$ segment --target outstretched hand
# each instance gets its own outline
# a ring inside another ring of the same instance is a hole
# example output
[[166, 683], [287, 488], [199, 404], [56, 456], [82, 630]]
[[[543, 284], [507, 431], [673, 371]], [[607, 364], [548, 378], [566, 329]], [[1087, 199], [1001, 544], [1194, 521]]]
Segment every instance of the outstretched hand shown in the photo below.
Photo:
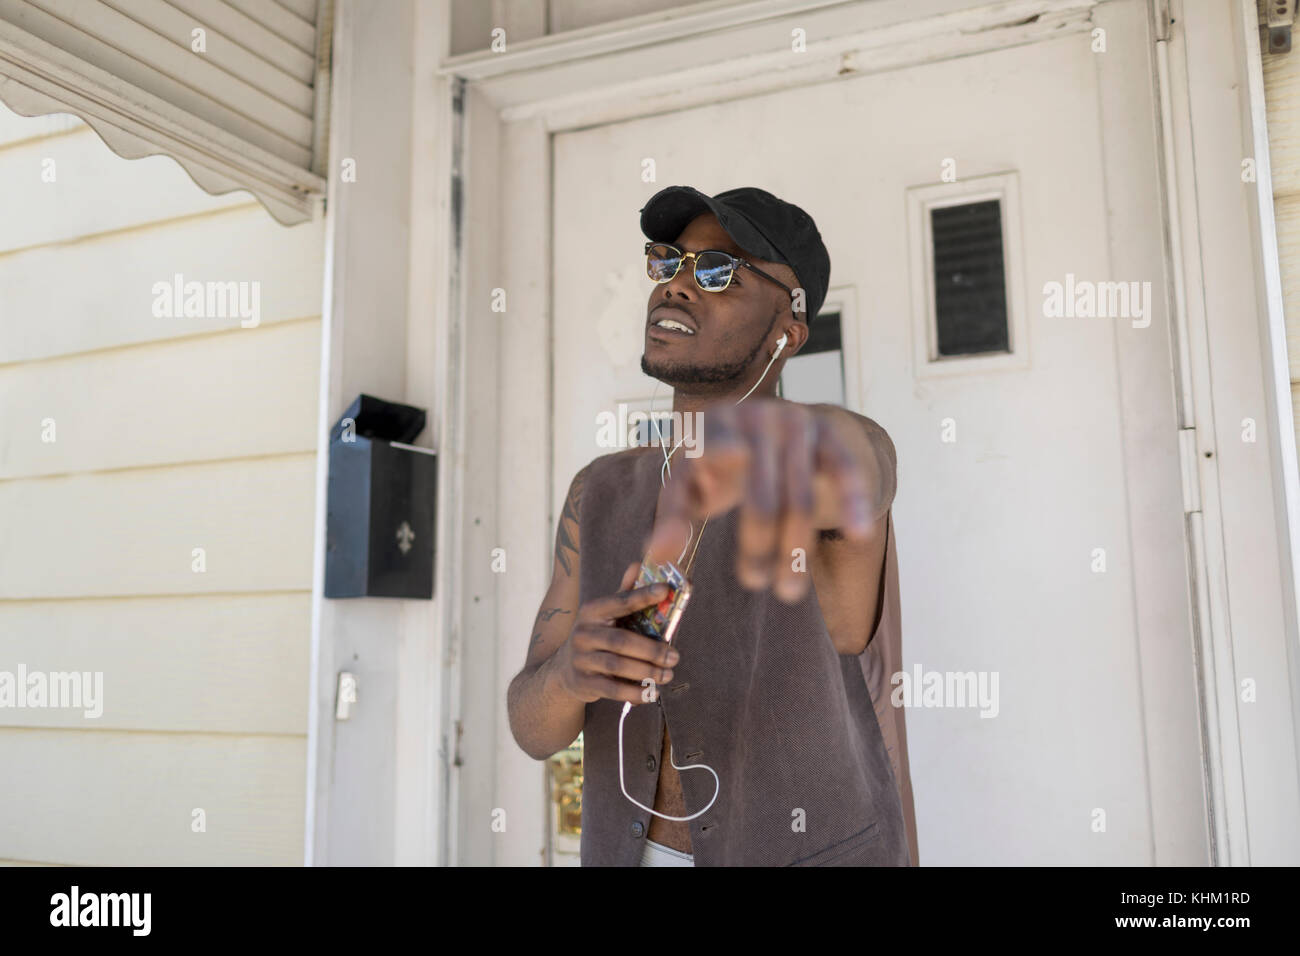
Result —
[[771, 586], [779, 598], [792, 604], [804, 597], [810, 586], [810, 574], [796, 569], [796, 548], [809, 556], [816, 547], [819, 529], [834, 528], [850, 540], [865, 541], [892, 494], [892, 479], [867, 433], [849, 412], [830, 406], [811, 406], [775, 399], [755, 399], [738, 406], [714, 406], [705, 411], [701, 453], [695, 458], [673, 455], [670, 477], [660, 495], [658, 511], [647, 554], [656, 561], [676, 561], [690, 541], [692, 524], [697, 535], [706, 516], [719, 516], [739, 504], [736, 574], [741, 585], [756, 590]]

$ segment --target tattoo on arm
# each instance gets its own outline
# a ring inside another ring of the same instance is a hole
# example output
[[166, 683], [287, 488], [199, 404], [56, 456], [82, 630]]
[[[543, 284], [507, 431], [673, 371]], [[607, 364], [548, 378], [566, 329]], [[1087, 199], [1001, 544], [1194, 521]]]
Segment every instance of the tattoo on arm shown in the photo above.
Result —
[[556, 557], [566, 575], [572, 576], [573, 560], [578, 554], [577, 532], [579, 516], [579, 510], [585, 476], [585, 469], [575, 477], [564, 505], [557, 533]]
[[[572, 614], [571, 610], [557, 607], [543, 608], [539, 613], [534, 626], [538, 629], [543, 624], [549, 621], [558, 614]], [[543, 634], [542, 630], [537, 630], [530, 640], [529, 651], [530, 656], [541, 641]]]

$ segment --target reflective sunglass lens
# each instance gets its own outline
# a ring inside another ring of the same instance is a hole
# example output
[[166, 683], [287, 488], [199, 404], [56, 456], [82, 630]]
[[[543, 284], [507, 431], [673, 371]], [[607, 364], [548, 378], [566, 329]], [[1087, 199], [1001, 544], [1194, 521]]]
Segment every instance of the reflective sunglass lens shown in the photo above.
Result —
[[733, 266], [731, 259], [718, 253], [706, 252], [697, 257], [695, 272], [696, 279], [702, 289], [709, 291], [720, 291], [726, 288], [732, 276]]
[[680, 266], [681, 258], [679, 254], [670, 247], [662, 246], [652, 246], [647, 255], [647, 273], [650, 278], [657, 282], [667, 281], [675, 275]]

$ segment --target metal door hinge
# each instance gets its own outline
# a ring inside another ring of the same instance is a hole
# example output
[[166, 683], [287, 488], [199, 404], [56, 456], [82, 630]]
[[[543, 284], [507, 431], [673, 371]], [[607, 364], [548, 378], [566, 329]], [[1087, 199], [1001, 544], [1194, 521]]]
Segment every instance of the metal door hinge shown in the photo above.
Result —
[[1263, 51], [1272, 54], [1288, 53], [1291, 49], [1291, 33], [1295, 20], [1296, 0], [1257, 0], [1257, 6]]

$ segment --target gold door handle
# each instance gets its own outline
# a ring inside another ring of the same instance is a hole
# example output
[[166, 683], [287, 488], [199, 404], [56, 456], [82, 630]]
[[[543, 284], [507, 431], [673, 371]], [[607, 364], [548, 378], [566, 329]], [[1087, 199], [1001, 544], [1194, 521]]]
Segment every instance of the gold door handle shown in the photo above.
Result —
[[578, 739], [570, 747], [558, 752], [547, 759], [551, 798], [556, 812], [556, 831], [564, 835], [580, 836], [583, 774], [582, 751], [582, 738], [580, 734]]

